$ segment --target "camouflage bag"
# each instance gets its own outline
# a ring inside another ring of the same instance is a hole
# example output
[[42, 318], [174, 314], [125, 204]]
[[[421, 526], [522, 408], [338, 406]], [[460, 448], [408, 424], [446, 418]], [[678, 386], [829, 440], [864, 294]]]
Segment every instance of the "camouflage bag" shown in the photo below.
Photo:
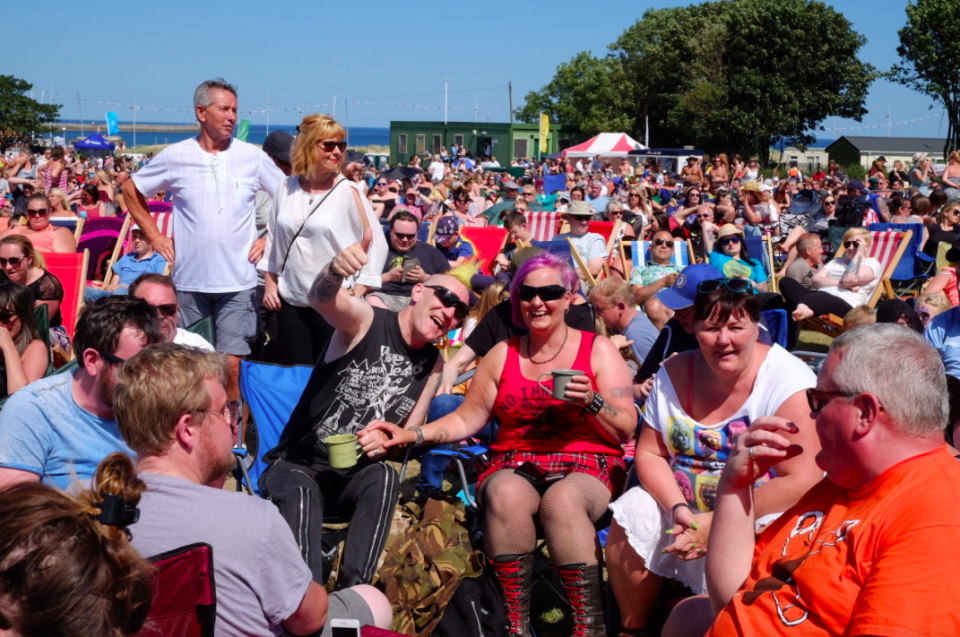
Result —
[[378, 572], [378, 580], [394, 610], [393, 631], [418, 637], [428, 637], [439, 622], [447, 605], [462, 579], [478, 577], [482, 571], [482, 555], [472, 550], [467, 530], [464, 525], [465, 517], [463, 503], [429, 498], [421, 509], [417, 503], [404, 504], [405, 516], [414, 520], [404, 532], [393, 535], [388, 539], [384, 561]]

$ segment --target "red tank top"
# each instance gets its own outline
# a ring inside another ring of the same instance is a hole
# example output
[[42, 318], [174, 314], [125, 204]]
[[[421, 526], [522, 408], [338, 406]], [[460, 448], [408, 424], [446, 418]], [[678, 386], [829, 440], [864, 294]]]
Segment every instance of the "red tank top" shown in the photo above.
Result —
[[[508, 341], [508, 352], [502, 372], [494, 409], [495, 414], [500, 423], [499, 435], [491, 448], [496, 452], [517, 451], [590, 453], [599, 453], [618, 456], [624, 455], [621, 447], [603, 437], [599, 430], [595, 417], [588, 414], [580, 407], [552, 397], [553, 378], [549, 375], [543, 377], [543, 384], [552, 391], [546, 392], [536, 381], [524, 377], [520, 368], [519, 350], [520, 338], [513, 338]], [[590, 361], [595, 334], [582, 331], [580, 346], [572, 368], [585, 371], [595, 389], [595, 378]]]

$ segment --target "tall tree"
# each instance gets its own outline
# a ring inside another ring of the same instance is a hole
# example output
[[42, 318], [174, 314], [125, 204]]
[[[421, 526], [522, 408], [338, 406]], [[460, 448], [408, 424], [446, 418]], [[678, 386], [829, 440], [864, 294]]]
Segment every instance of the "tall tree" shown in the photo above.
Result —
[[41, 104], [25, 94], [32, 89], [32, 84], [11, 75], [0, 75], [0, 146], [4, 149], [11, 143], [41, 128], [43, 124], [54, 122], [59, 115], [60, 105], [48, 104]]
[[944, 106], [948, 121], [948, 130], [946, 142], [943, 152], [945, 157], [954, 150], [960, 149], [960, 3], [955, 0], [912, 0], [906, 7], [907, 23], [898, 33], [900, 44], [897, 49], [902, 61], [891, 68], [891, 75], [894, 80], [929, 96]]

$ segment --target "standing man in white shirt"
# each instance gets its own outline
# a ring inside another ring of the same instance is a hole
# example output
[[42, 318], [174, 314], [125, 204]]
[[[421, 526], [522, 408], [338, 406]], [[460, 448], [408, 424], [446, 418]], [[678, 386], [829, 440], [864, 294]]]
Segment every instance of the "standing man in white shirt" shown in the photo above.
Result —
[[[255, 263], [263, 256], [263, 243], [257, 241], [254, 200], [257, 192], [263, 189], [273, 197], [283, 176], [272, 160], [256, 146], [232, 138], [237, 119], [237, 91], [220, 77], [201, 83], [194, 93], [194, 109], [201, 128], [199, 136], [170, 146], [124, 184], [123, 192], [131, 214], [161, 255], [174, 263], [173, 278], [177, 286], [182, 321], [186, 326], [211, 315], [214, 320], [216, 349], [226, 354], [230, 372], [226, 390], [231, 399], [239, 398], [239, 360], [250, 353], [250, 342], [257, 334], [257, 320], [255, 290], [257, 282]], [[173, 215], [177, 243], [160, 233], [147, 208], [145, 196], [160, 190], [171, 192], [174, 200]]]

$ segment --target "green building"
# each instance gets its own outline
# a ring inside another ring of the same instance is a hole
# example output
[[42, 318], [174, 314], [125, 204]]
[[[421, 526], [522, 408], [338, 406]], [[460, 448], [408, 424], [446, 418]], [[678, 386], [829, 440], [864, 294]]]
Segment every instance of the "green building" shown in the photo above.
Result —
[[[465, 146], [473, 158], [483, 158], [487, 147], [502, 166], [509, 166], [514, 158], [528, 157], [535, 158], [540, 156], [539, 150], [540, 132], [538, 123], [532, 123], [448, 122], [392, 121], [390, 128], [390, 164], [408, 163], [413, 155], [440, 154], [442, 146], [449, 150], [455, 143], [458, 147]], [[568, 127], [551, 124], [548, 138], [546, 154], [554, 153], [574, 145], [585, 139]]]

